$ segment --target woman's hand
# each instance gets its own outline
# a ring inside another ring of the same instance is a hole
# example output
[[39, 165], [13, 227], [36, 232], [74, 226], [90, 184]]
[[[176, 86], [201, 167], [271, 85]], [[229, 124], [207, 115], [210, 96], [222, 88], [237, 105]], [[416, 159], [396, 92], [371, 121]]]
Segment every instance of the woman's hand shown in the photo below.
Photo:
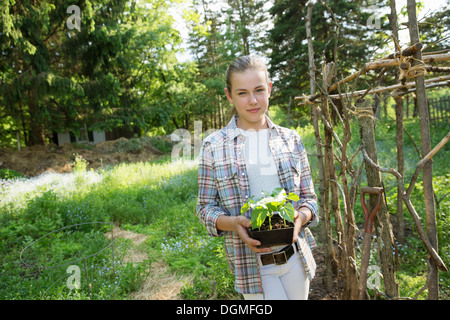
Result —
[[312, 213], [310, 209], [306, 207], [302, 207], [298, 210], [300, 211], [295, 211], [294, 220], [294, 222], [293, 243], [297, 242], [298, 235], [302, 226], [307, 224], [311, 219], [312, 217]]
[[247, 228], [251, 227], [251, 221], [244, 216], [230, 216], [222, 215], [217, 218], [216, 222], [216, 226], [219, 230], [236, 232], [244, 243], [255, 253], [263, 253], [271, 251], [269, 247], [263, 248], [257, 248], [257, 246], [261, 244], [258, 240], [251, 238], [248, 233]]
[[258, 240], [251, 238], [248, 233], [247, 228], [251, 227], [251, 221], [245, 217], [243, 216], [238, 216], [234, 217], [234, 226], [235, 232], [237, 232], [242, 241], [254, 252], [257, 253], [263, 253], [268, 252], [271, 250], [269, 247], [263, 248], [257, 248], [257, 246], [261, 244]]

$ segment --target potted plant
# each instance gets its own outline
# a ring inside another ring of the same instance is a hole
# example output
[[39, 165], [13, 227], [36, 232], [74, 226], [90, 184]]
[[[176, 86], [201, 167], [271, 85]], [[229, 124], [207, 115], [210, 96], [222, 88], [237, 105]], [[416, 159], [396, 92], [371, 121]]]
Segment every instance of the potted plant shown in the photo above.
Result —
[[292, 244], [294, 225], [294, 220], [295, 210], [292, 204], [289, 200], [298, 201], [299, 199], [298, 195], [294, 193], [287, 194], [283, 188], [275, 188], [270, 195], [265, 194], [263, 197], [257, 200], [250, 199], [241, 207], [241, 214], [245, 214], [249, 209], [253, 209], [251, 215], [251, 228], [248, 228], [249, 234], [252, 238], [256, 239], [262, 243], [259, 247], [263, 247], [275, 245]]

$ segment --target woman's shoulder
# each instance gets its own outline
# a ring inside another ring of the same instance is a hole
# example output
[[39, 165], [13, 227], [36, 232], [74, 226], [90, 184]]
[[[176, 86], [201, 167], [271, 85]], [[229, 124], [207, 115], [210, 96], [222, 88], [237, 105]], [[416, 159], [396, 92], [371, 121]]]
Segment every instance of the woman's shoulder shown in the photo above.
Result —
[[274, 124], [274, 126], [283, 138], [292, 139], [297, 139], [301, 140], [301, 138], [298, 132], [295, 130], [289, 128]]
[[217, 144], [222, 144], [225, 142], [227, 133], [227, 129], [225, 126], [224, 128], [217, 130], [212, 130], [212, 132], [208, 133], [208, 135], [204, 138], [202, 143], [203, 145], [208, 144], [216, 145]]

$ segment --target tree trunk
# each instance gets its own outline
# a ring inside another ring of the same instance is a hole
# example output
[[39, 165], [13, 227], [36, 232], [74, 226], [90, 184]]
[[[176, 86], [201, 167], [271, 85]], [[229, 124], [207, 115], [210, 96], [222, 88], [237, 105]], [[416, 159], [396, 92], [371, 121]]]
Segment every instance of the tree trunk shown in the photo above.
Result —
[[45, 129], [43, 124], [38, 121], [39, 117], [38, 112], [39, 107], [38, 107], [33, 90], [32, 89], [28, 96], [28, 101], [30, 117], [30, 123], [29, 121], [30, 129], [30, 146], [37, 145], [46, 145], [45, 133]]
[[30, 145], [29, 136], [28, 132], [26, 128], [26, 121], [24, 116], [22, 99], [20, 99], [19, 102], [19, 107], [20, 121], [22, 125], [23, 134], [24, 138], [25, 146], [29, 146]]
[[290, 125], [290, 120], [291, 108], [293, 103], [293, 99], [291, 95], [289, 101], [289, 102], [287, 110], [287, 118], [286, 122], [287, 122], [286, 126], [289, 127]]
[[41, 124], [35, 123], [34, 121], [30, 121], [30, 144], [31, 146], [36, 145], [44, 145], [46, 144], [45, 137], [45, 133], [44, 126]]
[[[394, 243], [393, 235], [386, 204], [383, 198], [381, 206], [375, 218], [375, 229], [374, 231], [377, 236], [379, 252], [381, 260], [381, 265], [384, 281], [385, 292], [387, 296], [393, 298], [398, 297], [398, 287], [396, 282], [392, 247]], [[372, 160], [377, 164], [377, 154], [375, 140], [374, 124], [373, 122], [374, 118], [373, 111], [370, 100], [358, 100], [356, 104], [356, 109], [360, 130], [361, 140], [367, 153]], [[383, 184], [380, 172], [366, 162], [365, 164], [368, 187], [383, 187]], [[370, 213], [375, 208], [378, 202], [378, 195], [371, 195], [368, 208]]]
[[[434, 203], [434, 196], [432, 182], [432, 162], [428, 161], [423, 168], [423, 186], [425, 202], [426, 215], [427, 235], [434, 249], [438, 252], [438, 244], [436, 224], [436, 217]], [[424, 76], [415, 77], [416, 85], [417, 109], [418, 109], [419, 117], [421, 140], [421, 150], [423, 155], [428, 154], [431, 150], [431, 144], [428, 108], [425, 85]], [[437, 300], [439, 296], [438, 269], [434, 260], [429, 259], [428, 292], [428, 299], [433, 300]], [[407, 0], [408, 24], [411, 42], [419, 41], [419, 31], [416, 12], [416, 0]], [[414, 55], [414, 61], [413, 65], [422, 60], [422, 55], [421, 51], [417, 51]]]

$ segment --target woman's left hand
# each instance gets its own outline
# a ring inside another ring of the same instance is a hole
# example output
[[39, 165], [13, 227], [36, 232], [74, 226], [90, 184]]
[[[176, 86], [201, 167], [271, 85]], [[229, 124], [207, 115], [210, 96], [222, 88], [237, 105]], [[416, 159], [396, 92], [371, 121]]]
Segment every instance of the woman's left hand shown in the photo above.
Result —
[[294, 220], [294, 222], [293, 243], [297, 242], [298, 235], [302, 226], [306, 224], [311, 220], [312, 214], [311, 210], [306, 207], [302, 207], [298, 210], [300, 211], [295, 211]]

